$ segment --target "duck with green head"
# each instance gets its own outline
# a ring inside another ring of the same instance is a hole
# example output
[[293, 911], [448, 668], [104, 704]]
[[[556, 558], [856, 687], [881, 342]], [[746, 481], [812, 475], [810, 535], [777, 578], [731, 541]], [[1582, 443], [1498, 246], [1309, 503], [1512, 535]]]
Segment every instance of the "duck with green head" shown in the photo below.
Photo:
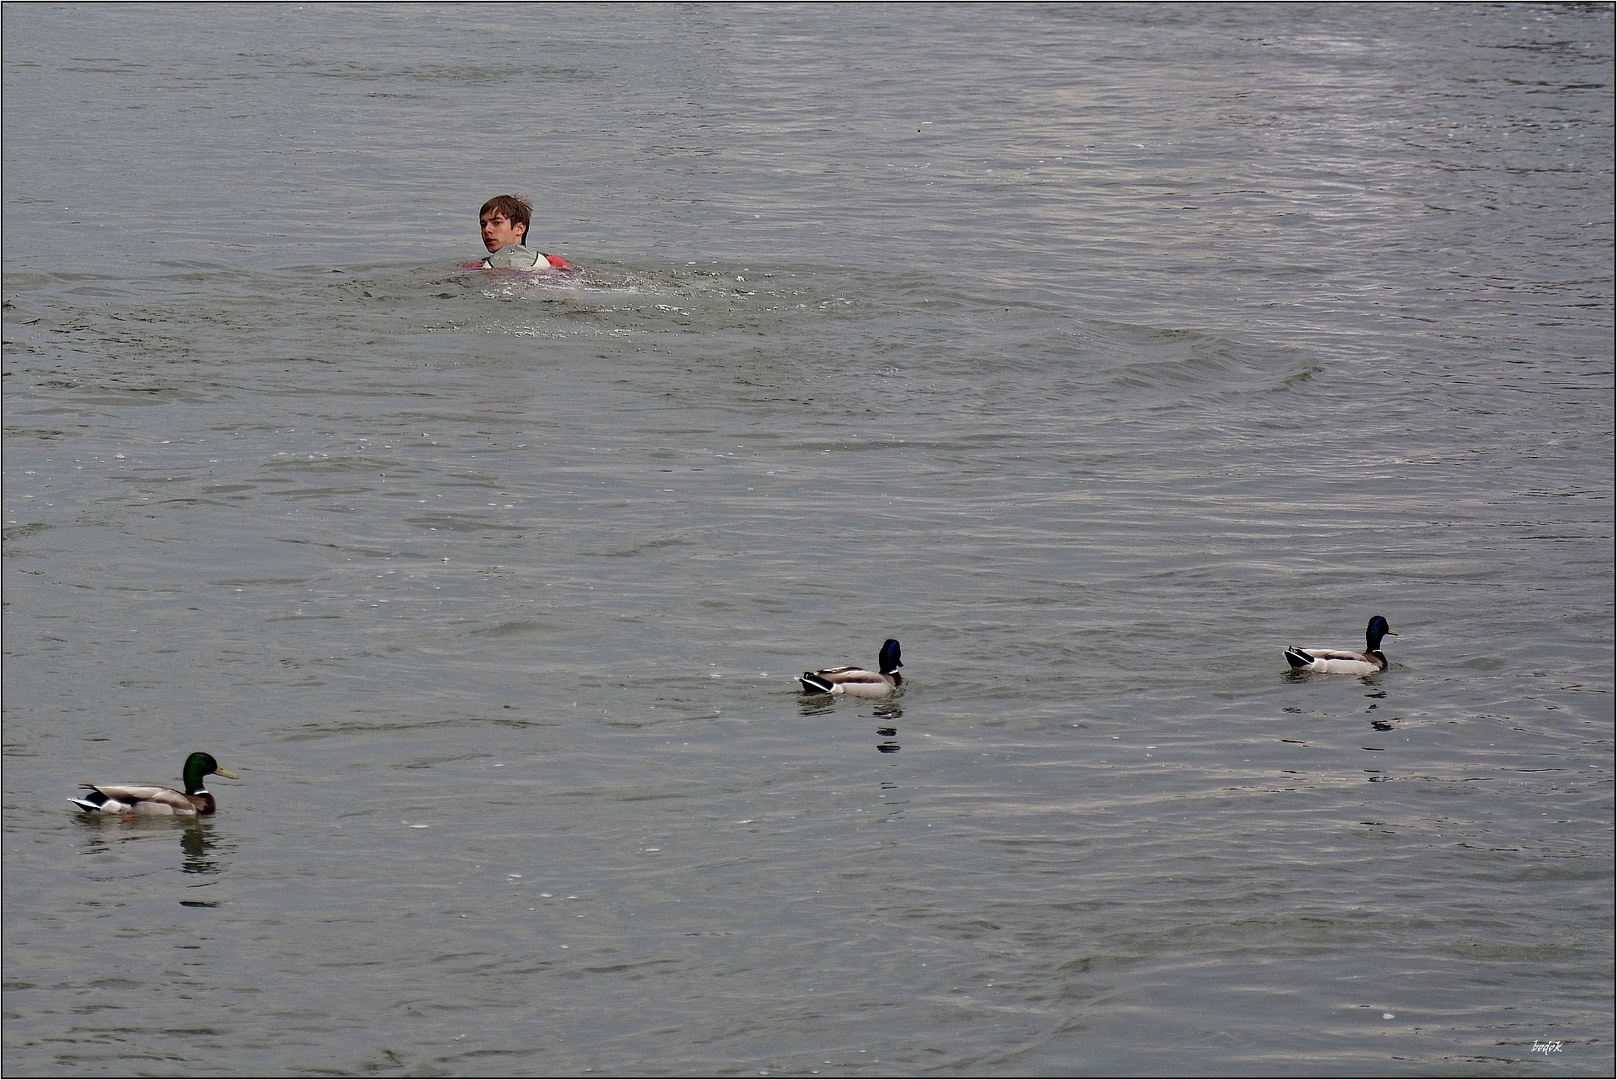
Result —
[[1362, 653], [1344, 650], [1287, 648], [1285, 655], [1290, 667], [1295, 671], [1337, 674], [1370, 675], [1385, 671], [1388, 667], [1388, 659], [1380, 650], [1383, 636], [1397, 636], [1384, 617], [1379, 615], [1370, 618], [1367, 628], [1367, 650]]
[[132, 785], [82, 784], [90, 793], [70, 800], [85, 812], [125, 815], [152, 816], [194, 816], [212, 814], [216, 809], [215, 799], [203, 785], [203, 777], [212, 774], [237, 779], [236, 774], [220, 766], [210, 754], [197, 752], [188, 756], [183, 769], [185, 791], [154, 785]]
[[852, 666], [847, 666], [804, 672], [799, 678], [804, 693], [845, 695], [864, 698], [883, 698], [891, 695], [902, 684], [902, 678], [897, 669], [902, 666], [900, 643], [893, 638], [884, 643], [879, 655], [879, 672]]

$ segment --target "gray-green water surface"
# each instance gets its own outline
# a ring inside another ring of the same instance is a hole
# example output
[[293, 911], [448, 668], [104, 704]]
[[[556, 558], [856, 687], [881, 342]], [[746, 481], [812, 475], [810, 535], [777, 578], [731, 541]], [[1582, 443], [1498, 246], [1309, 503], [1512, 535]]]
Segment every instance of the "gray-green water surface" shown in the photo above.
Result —
[[[1147, 1074], [1610, 1075], [1613, 1068], [1613, 20], [1610, 6], [584, 7], [13, 7], [4, 8], [4, 1064], [6, 1075]], [[192, 826], [85, 821], [66, 801], [80, 781], [173, 781], [192, 749], [241, 774], [211, 782], [220, 813]], [[470, 272], [482, 199], [515, 188], [536, 200], [532, 245], [584, 268], [539, 279]], [[803, 699], [794, 677], [805, 668], [874, 660], [885, 637], [903, 641], [905, 688], [884, 704]], [[1287, 677], [1286, 645], [1358, 647], [1372, 614], [1389, 617], [1391, 670], [1372, 679]]]

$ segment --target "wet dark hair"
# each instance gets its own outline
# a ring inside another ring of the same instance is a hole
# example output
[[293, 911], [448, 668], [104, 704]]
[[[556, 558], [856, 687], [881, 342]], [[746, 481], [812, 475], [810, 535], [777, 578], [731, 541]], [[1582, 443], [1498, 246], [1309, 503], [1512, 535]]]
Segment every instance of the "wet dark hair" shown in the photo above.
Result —
[[479, 212], [479, 222], [491, 212], [496, 212], [510, 221], [523, 225], [522, 242], [525, 246], [532, 213], [532, 204], [520, 196], [512, 194], [495, 196], [484, 203]]

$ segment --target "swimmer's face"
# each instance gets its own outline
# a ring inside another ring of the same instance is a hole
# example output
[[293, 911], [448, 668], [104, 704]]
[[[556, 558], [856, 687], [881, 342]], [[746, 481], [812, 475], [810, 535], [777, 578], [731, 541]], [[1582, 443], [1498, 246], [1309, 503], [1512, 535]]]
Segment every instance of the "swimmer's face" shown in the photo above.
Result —
[[494, 252], [505, 246], [516, 244], [521, 245], [525, 239], [526, 227], [519, 223], [511, 221], [497, 211], [491, 211], [481, 217], [481, 235], [486, 248], [489, 252]]

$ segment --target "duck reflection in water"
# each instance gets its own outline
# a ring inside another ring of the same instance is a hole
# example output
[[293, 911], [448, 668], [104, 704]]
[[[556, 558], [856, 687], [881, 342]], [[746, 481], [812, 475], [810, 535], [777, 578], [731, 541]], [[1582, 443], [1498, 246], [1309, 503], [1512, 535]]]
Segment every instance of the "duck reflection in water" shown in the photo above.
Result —
[[[83, 852], [89, 855], [105, 853], [112, 849], [112, 845], [159, 839], [165, 834], [179, 832], [181, 858], [179, 868], [184, 874], [210, 876], [222, 873], [221, 857], [224, 853], [220, 842], [214, 833], [215, 825], [210, 819], [195, 819], [150, 817], [142, 818], [113, 818], [84, 815], [79, 820], [96, 832]], [[108, 835], [115, 828], [117, 833]]]
[[874, 717], [883, 722], [883, 726], [877, 728], [876, 734], [882, 738], [877, 744], [878, 751], [885, 754], [895, 753], [901, 749], [900, 744], [896, 741], [897, 731], [896, 722], [903, 716], [903, 709], [895, 702], [890, 701], [877, 705], [873, 710]]
[[210, 836], [212, 822], [197, 821], [188, 824], [182, 833], [181, 848], [183, 853], [182, 872], [189, 874], [216, 874], [221, 872], [216, 851], [218, 846]]

